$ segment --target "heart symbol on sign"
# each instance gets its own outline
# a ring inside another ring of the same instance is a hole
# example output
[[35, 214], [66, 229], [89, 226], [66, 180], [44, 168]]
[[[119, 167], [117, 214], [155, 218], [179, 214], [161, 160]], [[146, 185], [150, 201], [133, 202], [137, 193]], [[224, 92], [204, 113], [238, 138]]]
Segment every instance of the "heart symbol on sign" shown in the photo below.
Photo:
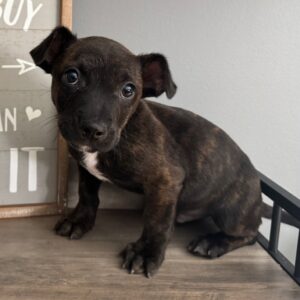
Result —
[[34, 109], [30, 106], [27, 106], [25, 110], [29, 121], [30, 121], [37, 118], [41, 116], [41, 111], [40, 109], [32, 110]]

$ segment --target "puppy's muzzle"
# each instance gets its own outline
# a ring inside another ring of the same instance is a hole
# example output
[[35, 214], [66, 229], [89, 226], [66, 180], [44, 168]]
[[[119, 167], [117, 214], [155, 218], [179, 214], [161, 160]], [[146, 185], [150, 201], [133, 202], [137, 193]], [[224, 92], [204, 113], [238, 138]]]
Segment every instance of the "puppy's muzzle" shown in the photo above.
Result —
[[108, 132], [107, 126], [104, 124], [93, 123], [89, 123], [85, 122], [80, 124], [80, 129], [79, 127], [80, 134], [82, 138], [92, 140], [90, 141], [95, 141], [100, 142], [106, 139]]

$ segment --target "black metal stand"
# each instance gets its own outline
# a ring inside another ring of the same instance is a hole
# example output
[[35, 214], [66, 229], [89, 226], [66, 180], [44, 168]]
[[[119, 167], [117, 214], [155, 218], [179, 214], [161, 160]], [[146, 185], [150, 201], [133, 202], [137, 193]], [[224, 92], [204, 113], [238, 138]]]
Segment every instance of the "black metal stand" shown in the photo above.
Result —
[[270, 236], [269, 241], [261, 234], [259, 233], [258, 237], [258, 241], [261, 245], [281, 266], [300, 286], [300, 229], [299, 231], [297, 248], [295, 266], [278, 250], [278, 243], [280, 231], [281, 215], [282, 208], [298, 220], [300, 220], [300, 200], [291, 194], [275, 183], [263, 174], [259, 173], [261, 180], [261, 184], [262, 192], [272, 200], [274, 201], [273, 211], [272, 215]]

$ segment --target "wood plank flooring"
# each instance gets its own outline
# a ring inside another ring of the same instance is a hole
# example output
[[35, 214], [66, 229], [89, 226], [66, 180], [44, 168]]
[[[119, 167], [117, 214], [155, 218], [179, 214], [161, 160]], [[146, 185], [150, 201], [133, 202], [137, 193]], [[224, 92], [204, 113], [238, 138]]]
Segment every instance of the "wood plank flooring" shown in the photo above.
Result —
[[195, 224], [176, 228], [174, 236], [168, 248], [165, 262], [156, 276], [150, 280], [140, 275], [130, 275], [120, 268], [121, 261], [118, 254], [127, 243], [137, 239], [141, 231], [142, 225], [140, 213], [132, 211], [101, 211], [98, 216], [97, 223], [93, 231], [80, 240], [74, 241], [54, 235], [52, 229], [58, 217], [45, 217], [22, 219], [0, 220], [0, 299], [7, 300], [18, 299], [27, 300], [45, 300], [50, 299], [61, 300], [70, 299], [74, 300], [123, 299], [215, 299], [235, 299], [240, 300], [247, 299], [300, 299], [300, 288], [288, 276], [268, 255], [259, 245], [244, 247], [216, 260], [207, 260], [192, 256], [186, 250], [187, 243], [196, 235], [197, 229]]

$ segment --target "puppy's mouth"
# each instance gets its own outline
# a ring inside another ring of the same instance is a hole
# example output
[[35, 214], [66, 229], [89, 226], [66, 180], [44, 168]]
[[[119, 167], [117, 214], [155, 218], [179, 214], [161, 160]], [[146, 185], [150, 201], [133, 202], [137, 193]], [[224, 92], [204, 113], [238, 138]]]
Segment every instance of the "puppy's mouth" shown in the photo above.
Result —
[[67, 140], [70, 146], [78, 151], [91, 152], [91, 153], [97, 151], [103, 153], [111, 151], [116, 146], [119, 141], [118, 137], [114, 137], [101, 142], [86, 140]]
[[98, 144], [93, 143], [81, 142], [67, 141], [70, 147], [78, 151], [83, 152], [88, 152], [93, 153], [97, 151], [97, 152], [104, 153], [108, 152], [114, 149], [114, 148], [117, 144], [117, 142], [104, 143]]
[[74, 149], [80, 152], [88, 152], [92, 153], [97, 151], [98, 150], [90, 146], [81, 144], [77, 144], [73, 142], [68, 142], [69, 146]]

